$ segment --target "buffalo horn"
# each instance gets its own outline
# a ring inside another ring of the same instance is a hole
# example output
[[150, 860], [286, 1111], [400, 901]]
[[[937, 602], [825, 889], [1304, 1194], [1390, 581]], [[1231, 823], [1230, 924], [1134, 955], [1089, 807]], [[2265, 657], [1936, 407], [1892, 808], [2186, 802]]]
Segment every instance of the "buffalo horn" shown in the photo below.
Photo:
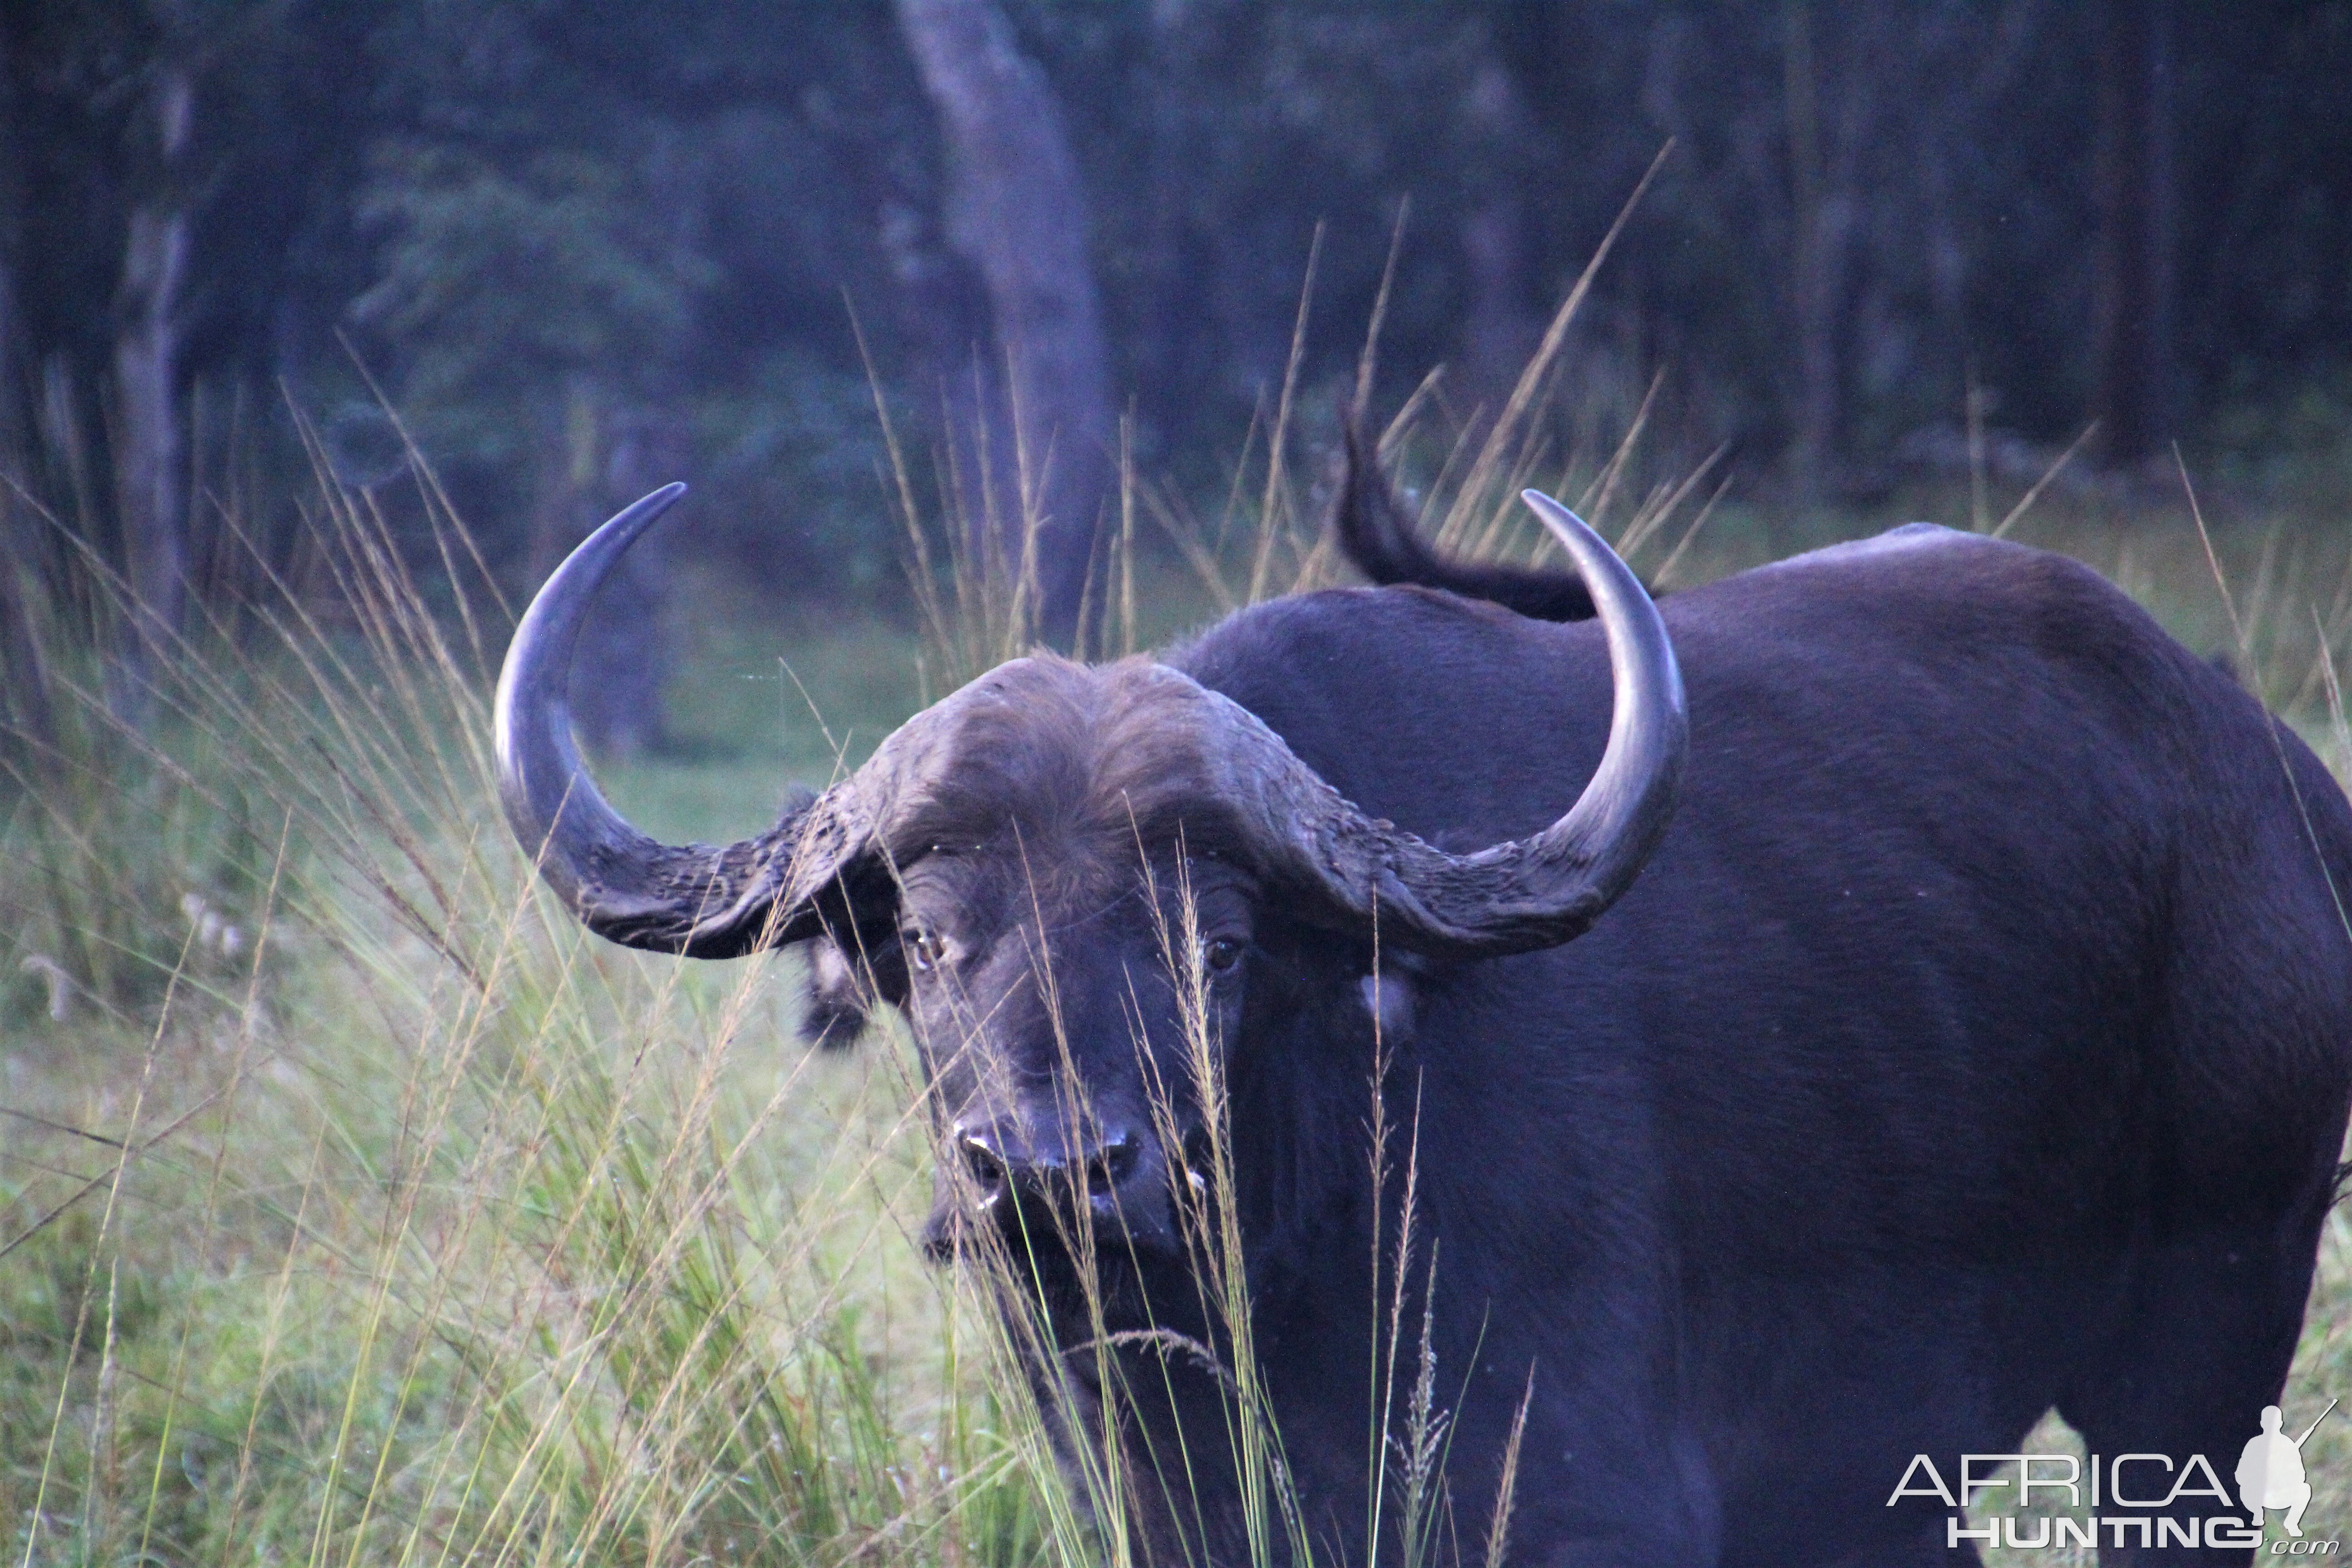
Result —
[[812, 931], [771, 930], [785, 884], [838, 871], [839, 864], [796, 866], [814, 817], [824, 814], [825, 798], [799, 804], [769, 833], [725, 847], [663, 845], [638, 831], [609, 805], [581, 763], [571, 734], [568, 675], [579, 631], [597, 588], [620, 557], [687, 489], [681, 483], [654, 491], [611, 519], [578, 547], [544, 584], [518, 626], [501, 672], [495, 704], [495, 746], [501, 803], [512, 830], [548, 883], [593, 931], [623, 945], [698, 957], [730, 957]]
[[1688, 742], [1683, 684], [1665, 628], [1643, 586], [1608, 545], [1557, 501], [1530, 489], [1522, 496], [1566, 550], [1592, 595], [1605, 633], [1616, 693], [1608, 741], [1597, 770], [1568, 814], [1533, 837], [1457, 857], [1358, 809], [1306, 765], [1263, 723], [1237, 705], [1210, 694], [1223, 735], [1213, 742], [1223, 795], [1274, 877], [1318, 890], [1346, 925], [1376, 924], [1382, 941], [1435, 956], [1476, 958], [1559, 945], [1583, 933], [1631, 886], [1671, 820]]

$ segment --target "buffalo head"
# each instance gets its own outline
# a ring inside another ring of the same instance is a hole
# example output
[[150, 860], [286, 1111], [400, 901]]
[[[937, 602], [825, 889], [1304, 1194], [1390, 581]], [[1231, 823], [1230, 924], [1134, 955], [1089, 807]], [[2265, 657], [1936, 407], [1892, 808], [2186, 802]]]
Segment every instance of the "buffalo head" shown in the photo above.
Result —
[[497, 747], [505, 814], [546, 880], [591, 930], [625, 946], [712, 959], [814, 940], [911, 1019], [944, 1133], [936, 1241], [952, 1238], [960, 1215], [1011, 1222], [1040, 1207], [1090, 1215], [1139, 1250], [1175, 1245], [1173, 1199], [1202, 1181], [1202, 1077], [1246, 1026], [1254, 976], [1274, 928], [1351, 935], [1434, 959], [1459, 959], [1548, 948], [1580, 935], [1633, 881], [1671, 816], [1686, 737], [1681, 682], [1664, 627], [1639, 583], [1600, 539], [1548, 497], [1525, 497], [1577, 563], [1604, 623], [1617, 693], [1606, 753], [1571, 810], [1538, 835], [1456, 857], [1357, 809], [1240, 705], [1148, 658], [1088, 668], [1044, 654], [1002, 665], [908, 721], [850, 778], [793, 805], [771, 831], [723, 847], [656, 843], [617, 816], [582, 767], [570, 733], [565, 677], [584, 610], [611, 565], [681, 492], [675, 484], [628, 508], [593, 534], [551, 576], [518, 627], [497, 692]]

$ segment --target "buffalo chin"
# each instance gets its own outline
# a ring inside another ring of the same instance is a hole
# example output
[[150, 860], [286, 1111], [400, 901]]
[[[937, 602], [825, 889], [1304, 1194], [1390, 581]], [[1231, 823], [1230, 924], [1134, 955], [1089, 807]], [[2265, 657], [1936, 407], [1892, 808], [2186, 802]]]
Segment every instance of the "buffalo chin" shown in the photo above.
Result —
[[1068, 1221], [1039, 1204], [1010, 1207], [1002, 1217], [949, 1199], [934, 1204], [919, 1238], [926, 1257], [937, 1266], [962, 1262], [1002, 1267], [1038, 1294], [1056, 1331], [1090, 1324], [1098, 1304], [1102, 1321], [1115, 1330], [1147, 1326], [1155, 1320], [1148, 1303], [1155, 1300], [1190, 1300], [1192, 1264], [1170, 1215], [1159, 1214], [1141, 1223], [1121, 1224], [1116, 1216], [1094, 1219], [1091, 1247], [1080, 1246]]

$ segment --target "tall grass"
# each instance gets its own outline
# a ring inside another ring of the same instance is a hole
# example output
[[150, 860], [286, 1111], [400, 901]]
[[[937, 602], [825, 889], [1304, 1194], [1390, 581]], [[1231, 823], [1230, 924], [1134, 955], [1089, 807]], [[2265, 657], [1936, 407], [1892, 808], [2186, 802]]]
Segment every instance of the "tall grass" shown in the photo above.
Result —
[[[1133, 1450], [1116, 1401], [1134, 1349], [1218, 1378], [1252, 1563], [1328, 1558], [1300, 1514], [1253, 1341], [1226, 1120], [1187, 899], [1162, 934], [1210, 1134], [1202, 1185], [1179, 1205], [1212, 1342], [1123, 1343], [1097, 1304], [1091, 1344], [1053, 1343], [1012, 1247], [980, 1268], [927, 1268], [914, 1247], [930, 1175], [928, 1112], [909, 1042], [887, 1026], [845, 1056], [787, 1043], [793, 959], [692, 966], [598, 945], [540, 892], [493, 806], [484, 697], [506, 619], [460, 522], [427, 486], [428, 584], [372, 493], [343, 489], [320, 464], [291, 559], [225, 520], [240, 573], [235, 620], [201, 625], [161, 663], [152, 721], [122, 724], [92, 655], [121, 587], [90, 558], [64, 584], [22, 584], [45, 717], [14, 723], [1, 801], [0, 1511], [16, 1563], [865, 1563], [1003, 1568], [1137, 1560], [1140, 1466], [1177, 1462]], [[1675, 468], [1650, 454], [1649, 398], [1604, 442], [1583, 438], [1559, 391], [1573, 296], [1507, 405], [1444, 430], [1418, 396], [1381, 435], [1381, 451], [1421, 486], [1424, 523], [1449, 549], [1540, 559], [1510, 496], [1531, 482], [1576, 500], [1649, 575], [1678, 585], [1751, 563], [1798, 530], [1727, 498], [1720, 454]], [[2350, 760], [2332, 657], [2352, 621], [2352, 569], [2342, 528], [2200, 524], [2184, 505], [2119, 526], [2107, 501], [2053, 496], [2011, 531], [2085, 555], [2198, 647], [2224, 653], [2344, 769]], [[1333, 581], [1296, 357], [1217, 511], [1122, 466], [1124, 480], [1084, 623], [1090, 652], [1133, 652], [1192, 616]], [[1447, 1390], [1425, 1327], [1442, 1255], [1405, 1203], [1396, 1232], [1377, 1237], [1366, 1537], [1393, 1568], [1508, 1553], [1511, 1496], [1446, 1494]], [[998, 531], [929, 508], [895, 431], [892, 474], [923, 631], [904, 653], [934, 697], [1034, 640], [1034, 563], [988, 552]], [[2352, 1231], [2332, 1219], [2289, 1413], [2352, 1386]], [[1021, 1368], [1076, 1351], [1113, 1396], [1065, 1444]], [[2352, 1426], [2330, 1424], [2312, 1442], [2315, 1534], [2352, 1526]], [[1366, 1080], [1373, 1188], [1416, 1184], [1419, 1155]], [[1882, 521], [1967, 510], [1958, 494], [1927, 494]]]
[[[322, 470], [306, 527], [313, 595], [264, 572], [239, 636], [207, 627], [169, 652], [150, 726], [121, 726], [55, 637], [48, 674], [60, 721], [14, 751], [5, 845], [12, 988], [0, 1205], [0, 1507], [17, 1562], [850, 1562], [1033, 1563], [1047, 1552], [1033, 1469], [973, 1353], [957, 1276], [921, 1270], [895, 1241], [925, 1165], [903, 1054], [887, 1043], [847, 1064], [778, 1047], [775, 960], [705, 973], [597, 948], [541, 898], [490, 805], [480, 589], [453, 617], [433, 613], [372, 497], [339, 489]], [[433, 531], [457, 583], [474, 558], [455, 520], [435, 504]]]

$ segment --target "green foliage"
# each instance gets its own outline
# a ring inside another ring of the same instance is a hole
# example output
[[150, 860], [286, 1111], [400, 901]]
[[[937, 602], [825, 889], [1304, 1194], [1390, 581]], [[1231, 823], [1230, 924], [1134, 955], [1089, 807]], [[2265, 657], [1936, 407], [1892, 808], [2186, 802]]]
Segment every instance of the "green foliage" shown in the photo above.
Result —
[[758, 364], [743, 385], [715, 388], [691, 400], [697, 447], [707, 456], [699, 489], [735, 521], [726, 545], [775, 584], [820, 582], [853, 603], [898, 586], [902, 540], [888, 525], [883, 478], [889, 459], [875, 416], [876, 389], [863, 374], [836, 366], [805, 351], [787, 350]]
[[547, 388], [591, 373], [640, 396], [653, 390], [693, 322], [694, 297], [710, 280], [711, 265], [676, 237], [645, 222], [646, 192], [611, 162], [581, 151], [550, 150], [529, 155], [511, 172], [470, 149], [394, 141], [379, 147], [358, 215], [384, 234], [378, 280], [352, 304], [353, 318], [407, 348], [406, 395], [424, 408], [487, 411], [460, 427], [469, 454], [490, 461], [524, 462], [538, 428], [520, 413]]
[[[108, 5], [76, 0], [27, 8], [0, 49], [0, 295], [6, 300], [0, 426], [21, 432], [77, 416], [101, 475], [130, 211], [162, 199], [191, 215], [175, 353], [181, 391], [268, 412], [289, 384], [308, 405], [367, 398], [353, 350], [444, 462], [500, 565], [533, 555], [534, 508], [611, 456], [609, 438], [570, 447], [571, 407], [660, 409], [692, 439], [681, 469], [726, 479], [751, 558], [813, 593], [884, 580], [898, 537], [874, 489], [854, 304], [882, 379], [921, 432], [991, 334], [982, 291], [948, 243], [940, 138], [886, 0], [787, 7], [723, 0], [671, 13], [605, 0], [403, 0], [361, 8], [310, 0]], [[1768, 479], [1799, 419], [1792, 26], [1810, 16], [1822, 194], [1835, 222], [1828, 333], [1840, 455], [1866, 482], [1908, 435], [1962, 418], [1971, 381], [2025, 439], [2063, 444], [2088, 417], [2096, 232], [2093, 10], [2034, 3], [1561, 5], [1357, 7], [1016, 0], [1003, 7], [1059, 100], [1086, 183], [1094, 265], [1136, 452], [1199, 494], [1286, 377], [1300, 280], [1325, 224], [1300, 386], [1346, 379], [1405, 205], [1378, 402], [1392, 407], [1442, 363], [1434, 395], [1461, 424], [1496, 404], [1513, 363], [1662, 144], [1675, 142], [1569, 349], [1581, 410], [1607, 409], [1613, 441], [1664, 371], [1650, 439], [1685, 467], [1729, 440], [1728, 467]], [[2180, 434], [2269, 471], [2303, 462], [2293, 408], [2341, 378], [2352, 300], [2345, 272], [2348, 121], [2333, 89], [2352, 59], [2352, 10], [2266, 0], [2247, 13], [2174, 8], [2172, 319]], [[166, 176], [152, 166], [148, 86], [168, 69], [194, 85], [189, 153]], [[113, 553], [110, 487], [92, 482], [84, 542]], [[273, 455], [280, 493], [301, 475], [291, 437]]]

